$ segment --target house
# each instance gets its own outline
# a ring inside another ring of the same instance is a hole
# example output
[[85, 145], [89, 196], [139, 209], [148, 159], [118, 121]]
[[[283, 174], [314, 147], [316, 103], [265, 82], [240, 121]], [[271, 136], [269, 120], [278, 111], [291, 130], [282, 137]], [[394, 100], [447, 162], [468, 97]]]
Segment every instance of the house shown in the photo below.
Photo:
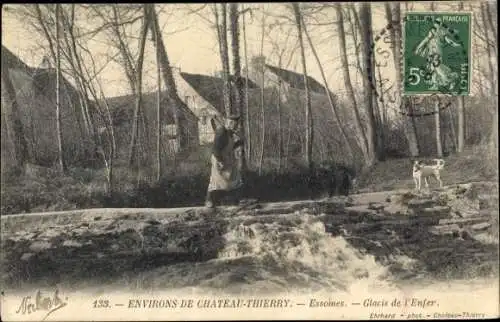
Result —
[[[52, 166], [58, 159], [58, 145], [56, 119], [56, 71], [52, 68], [41, 68], [31, 67], [26, 64], [8, 49], [2, 45], [1, 57], [2, 61], [2, 83], [9, 80], [12, 85], [19, 111], [22, 128], [28, 147], [28, 158], [30, 162], [46, 166]], [[88, 161], [92, 144], [85, 133], [78, 91], [73, 86], [65, 77], [60, 78], [60, 105], [64, 158], [68, 165], [84, 163]], [[2, 163], [7, 160], [16, 161], [12, 159], [14, 148], [12, 125], [12, 103], [6, 100], [5, 86], [2, 85]]]
[[[223, 93], [223, 81], [221, 78], [205, 75], [186, 73], [178, 71], [176, 79], [176, 83], [179, 89], [179, 93], [189, 107], [199, 118], [200, 143], [205, 144], [213, 141], [213, 131], [209, 120], [214, 117], [220, 117], [225, 114], [224, 110]], [[254, 89], [258, 88], [257, 84], [247, 79], [243, 78], [243, 82], [248, 82], [248, 89]]]
[[[303, 155], [305, 122], [304, 108], [305, 86], [303, 74], [266, 64], [264, 65], [269, 72], [267, 76], [268, 81], [275, 90], [275, 95], [267, 109], [273, 110], [273, 105], [280, 103], [281, 124], [286, 123], [282, 127], [285, 132], [287, 150], [291, 157]], [[346, 155], [338, 151], [345, 151], [345, 143], [342, 139], [338, 122], [332, 110], [328, 96], [330, 94], [340, 113], [341, 122], [345, 120], [344, 115], [345, 110], [340, 105], [337, 96], [312, 77], [307, 77], [310, 92], [311, 106], [314, 134], [314, 143], [313, 152], [317, 159], [324, 160], [333, 158], [339, 161]], [[355, 129], [350, 122], [344, 123], [351, 146], [355, 146]], [[272, 126], [266, 131], [273, 131]]]
[[[275, 76], [275, 83], [280, 83], [278, 80], [281, 80], [281, 85], [284, 85], [285, 93], [291, 88], [301, 90], [305, 90], [305, 86], [303, 74], [298, 73], [288, 70], [280, 68], [267, 64], [265, 64], [266, 68]], [[327, 95], [328, 91], [324, 86], [312, 77], [308, 76], [307, 78], [310, 91], [315, 93]]]
[[[168, 98], [166, 90], [160, 93], [160, 116], [162, 121], [160, 142], [163, 144], [163, 149], [167, 158], [175, 157], [176, 155], [199, 145], [198, 126], [198, 117], [188, 108], [183, 103], [173, 107]], [[106, 101], [101, 100], [98, 102], [100, 106], [108, 106], [110, 111], [114, 129], [118, 155], [124, 156], [127, 155], [133, 126], [134, 113], [136, 105], [136, 94], [130, 94], [121, 96], [106, 98]], [[154, 155], [156, 152], [157, 125], [158, 99], [158, 92], [151, 92], [147, 93], [142, 93], [141, 100], [144, 118], [140, 118], [139, 135], [141, 142], [140, 146], [151, 156], [150, 161], [154, 160]], [[104, 124], [102, 120], [97, 117], [97, 123], [101, 134], [104, 130]]]

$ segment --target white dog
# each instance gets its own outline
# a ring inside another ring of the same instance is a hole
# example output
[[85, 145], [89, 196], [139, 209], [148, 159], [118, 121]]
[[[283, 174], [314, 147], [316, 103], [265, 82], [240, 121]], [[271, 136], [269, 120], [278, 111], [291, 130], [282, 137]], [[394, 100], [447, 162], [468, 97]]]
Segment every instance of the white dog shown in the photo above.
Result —
[[444, 167], [445, 161], [442, 159], [433, 159], [437, 163], [434, 165], [423, 165], [420, 161], [416, 160], [413, 166], [413, 176], [415, 184], [417, 190], [421, 191], [421, 182], [423, 177], [427, 189], [429, 186], [427, 179], [429, 177], [435, 177], [439, 183], [441, 189], [443, 185], [440, 176], [440, 172]]

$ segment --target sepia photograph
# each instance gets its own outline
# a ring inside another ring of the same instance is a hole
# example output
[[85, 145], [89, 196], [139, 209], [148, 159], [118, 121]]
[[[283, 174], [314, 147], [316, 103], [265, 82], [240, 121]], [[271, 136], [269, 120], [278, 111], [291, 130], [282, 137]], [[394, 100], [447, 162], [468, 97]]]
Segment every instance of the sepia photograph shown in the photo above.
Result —
[[6, 4], [2, 6], [1, 101], [0, 317], [4, 321], [70, 321], [275, 320], [470, 319], [499, 318], [498, 43], [497, 1], [469, 1], [375, 2], [123, 3], [44, 3]]

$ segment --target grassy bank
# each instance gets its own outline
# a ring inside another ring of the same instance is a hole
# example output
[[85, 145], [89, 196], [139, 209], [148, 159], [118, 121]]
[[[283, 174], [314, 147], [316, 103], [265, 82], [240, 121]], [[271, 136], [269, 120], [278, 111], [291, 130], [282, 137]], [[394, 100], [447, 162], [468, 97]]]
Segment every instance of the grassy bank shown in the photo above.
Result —
[[[209, 164], [204, 160], [188, 160], [169, 170], [159, 182], [144, 179], [137, 183], [136, 175], [124, 167], [118, 167], [114, 170], [116, 178], [114, 192], [111, 196], [106, 191], [105, 170], [77, 168], [70, 169], [66, 175], [62, 176], [55, 170], [34, 166], [28, 166], [24, 174], [2, 174], [1, 201], [1, 215], [9, 214], [107, 207], [133, 207], [166, 208], [199, 205], [203, 205], [209, 178]], [[328, 181], [340, 173], [337, 164], [324, 168], [311, 179], [305, 167], [297, 166], [279, 173], [274, 169], [264, 170], [260, 175], [255, 171], [250, 171], [247, 175], [245, 197], [267, 202], [274, 201], [295, 200], [324, 197], [327, 193]], [[412, 188], [411, 168], [412, 162], [409, 158], [401, 158], [378, 163], [370, 170], [358, 175], [358, 185], [356, 189], [363, 191], [375, 191], [405, 188]], [[488, 180], [492, 181], [496, 180], [494, 173], [486, 166], [483, 157], [474, 148], [459, 156], [450, 156], [446, 158], [446, 164], [442, 177], [445, 185], [462, 182]]]

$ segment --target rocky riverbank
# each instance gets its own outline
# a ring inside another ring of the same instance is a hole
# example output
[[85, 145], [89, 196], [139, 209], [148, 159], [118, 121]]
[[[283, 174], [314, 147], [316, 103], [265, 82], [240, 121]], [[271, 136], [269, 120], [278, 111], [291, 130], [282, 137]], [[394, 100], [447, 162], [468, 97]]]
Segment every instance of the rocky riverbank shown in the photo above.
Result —
[[[265, 204], [251, 204], [240, 207], [225, 207], [213, 212], [203, 208], [155, 209], [97, 209], [50, 213], [3, 216], [1, 237], [2, 245], [2, 281], [6, 287], [16, 289], [27, 285], [61, 283], [76, 286], [82, 283], [112, 284], [126, 277], [130, 280], [139, 275], [177, 265], [202, 265], [222, 258], [232, 260], [225, 270], [237, 270], [243, 258], [266, 258], [270, 252], [279, 258], [294, 256], [294, 263], [307, 254], [309, 261], [303, 262], [298, 270], [303, 274], [310, 274], [301, 283], [316, 279], [319, 284], [322, 272], [317, 263], [319, 259], [329, 257], [329, 266], [347, 259], [338, 254], [333, 257], [328, 239], [341, 240], [361, 257], [369, 257], [386, 269], [385, 277], [398, 282], [434, 279], [456, 279], [498, 276], [498, 188], [496, 183], [479, 182], [452, 186], [426, 193], [417, 194], [412, 191], [394, 191], [360, 194], [346, 198], [337, 197], [326, 200]], [[218, 263], [216, 271], [208, 272], [216, 266], [205, 266], [203, 274], [185, 283], [171, 282], [170, 286], [181, 287], [203, 280], [213, 280], [213, 275], [221, 274], [222, 265]], [[348, 271], [353, 280], [366, 278], [374, 271], [361, 266]], [[227, 287], [219, 282], [208, 283], [210, 287]], [[256, 274], [255, 280], [265, 280], [264, 274]], [[274, 263], [276, 272], [287, 268]], [[234, 283], [243, 282], [241, 277]]]

